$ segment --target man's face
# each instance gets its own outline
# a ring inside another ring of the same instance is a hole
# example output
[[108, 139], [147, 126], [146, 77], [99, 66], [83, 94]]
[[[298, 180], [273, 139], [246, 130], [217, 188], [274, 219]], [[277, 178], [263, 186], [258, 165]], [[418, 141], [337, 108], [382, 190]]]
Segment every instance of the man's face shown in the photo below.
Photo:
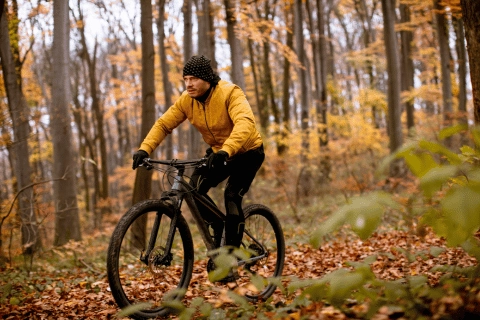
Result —
[[190, 76], [188, 75], [183, 77], [187, 89], [187, 93], [188, 93], [190, 97], [195, 98], [201, 97], [210, 87], [210, 83], [194, 76]]

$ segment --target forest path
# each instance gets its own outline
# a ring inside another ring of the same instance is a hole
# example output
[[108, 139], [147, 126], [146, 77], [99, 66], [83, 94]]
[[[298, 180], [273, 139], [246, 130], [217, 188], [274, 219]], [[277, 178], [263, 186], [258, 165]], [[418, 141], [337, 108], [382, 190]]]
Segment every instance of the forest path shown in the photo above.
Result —
[[[316, 249], [307, 244], [295, 243], [287, 247], [284, 274], [284, 286], [298, 279], [317, 279], [328, 273], [343, 267], [349, 268], [347, 262], [354, 261], [359, 262], [371, 255], [377, 255], [376, 260], [369, 265], [379, 279], [392, 280], [422, 274], [427, 276], [431, 285], [435, 285], [443, 274], [439, 272], [429, 272], [432, 267], [438, 265], [448, 265], [460, 267], [474, 266], [478, 262], [460, 249], [446, 247], [445, 242], [429, 233], [422, 237], [395, 230], [376, 233], [366, 241], [362, 241], [350, 234], [346, 233]], [[105, 319], [114, 318], [119, 311], [110, 293], [104, 270], [98, 271], [82, 262], [78, 268], [40, 272], [36, 272], [29, 277], [20, 274], [18, 270], [10, 269], [3, 269], [0, 285], [3, 290], [0, 311], [1, 319]], [[212, 285], [208, 280], [204, 260], [195, 261], [193, 278], [185, 299], [187, 307], [193, 299], [200, 297], [217, 309], [230, 309], [233, 305], [226, 294], [227, 286], [220, 287]], [[319, 302], [303, 307], [293, 307], [288, 310], [290, 320], [307, 315], [312, 318], [343, 319], [348, 317], [338, 310]], [[279, 308], [288, 306], [300, 292], [299, 290], [287, 296], [277, 288], [271, 305]], [[455, 300], [444, 300], [445, 308], [459, 307], [463, 301]], [[402, 252], [402, 248], [418, 256], [410, 263]], [[381, 309], [379, 318], [388, 319], [391, 310]], [[352, 308], [353, 312], [363, 312], [367, 306], [357, 305]], [[276, 313], [263, 308], [257, 312], [262, 312], [267, 316], [272, 316]], [[475, 303], [480, 307], [480, 293], [477, 293]], [[399, 315], [390, 315], [394, 318]]]

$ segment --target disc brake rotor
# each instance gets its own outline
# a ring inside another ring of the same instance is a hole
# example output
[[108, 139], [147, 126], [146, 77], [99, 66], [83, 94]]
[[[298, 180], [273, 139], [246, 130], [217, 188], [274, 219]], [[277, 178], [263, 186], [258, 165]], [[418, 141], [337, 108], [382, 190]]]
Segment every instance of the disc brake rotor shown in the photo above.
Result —
[[162, 267], [165, 266], [170, 266], [172, 261], [173, 257], [171, 253], [166, 256], [165, 255], [165, 248], [161, 246], [157, 247], [155, 247], [150, 254], [148, 260], [148, 266], [150, 271], [154, 276], [159, 274], [162, 273]]

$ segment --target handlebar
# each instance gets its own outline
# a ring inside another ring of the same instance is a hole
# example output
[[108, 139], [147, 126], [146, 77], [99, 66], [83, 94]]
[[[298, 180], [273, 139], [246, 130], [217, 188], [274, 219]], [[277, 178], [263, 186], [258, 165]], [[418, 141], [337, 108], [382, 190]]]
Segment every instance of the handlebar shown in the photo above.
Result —
[[153, 169], [153, 164], [158, 164], [167, 165], [175, 168], [179, 168], [187, 166], [191, 166], [202, 165], [206, 163], [207, 159], [208, 158], [204, 158], [188, 160], [170, 159], [172, 160], [159, 160], [148, 158], [143, 159], [143, 164], [139, 165], [144, 167], [148, 170]]

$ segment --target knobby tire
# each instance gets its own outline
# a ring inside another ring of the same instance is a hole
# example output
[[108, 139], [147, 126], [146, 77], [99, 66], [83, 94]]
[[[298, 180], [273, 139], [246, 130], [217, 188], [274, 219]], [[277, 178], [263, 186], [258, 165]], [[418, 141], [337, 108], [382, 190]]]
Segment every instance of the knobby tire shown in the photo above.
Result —
[[[285, 252], [285, 243], [283, 231], [280, 222], [274, 213], [266, 206], [259, 204], [254, 204], [244, 207], [245, 221], [245, 230], [242, 242], [247, 249], [256, 248], [248, 235], [247, 230], [265, 246], [269, 253], [268, 257], [257, 262], [250, 268], [254, 275], [258, 275], [267, 278], [277, 278], [281, 277], [284, 268]], [[264, 301], [270, 297], [276, 289], [276, 285], [269, 281], [264, 288], [258, 291], [246, 291], [244, 295], [247, 300], [252, 301]]]
[[[152, 263], [148, 266], [140, 261], [140, 257], [144, 252], [153, 228], [151, 223], [157, 212], [162, 213], [162, 219], [159, 232], [156, 238], [155, 249], [150, 256], [162, 256], [166, 241], [166, 236], [163, 227], [165, 227], [167, 236], [170, 223], [174, 215], [173, 207], [161, 200], [143, 200], [131, 207], [120, 220], [112, 235], [107, 254], [107, 269], [108, 279], [113, 297], [120, 308], [133, 306], [134, 312], [128, 316], [138, 319], [157, 317], [166, 315], [175, 311], [164, 304], [176, 300], [181, 300], [190, 282], [192, 276], [194, 257], [194, 253], [192, 237], [189, 227], [183, 216], [179, 214], [176, 226], [176, 230], [170, 258], [170, 263]], [[143, 221], [148, 224], [144, 228], [142, 222], [136, 221]], [[150, 305], [142, 305], [146, 302]]]

